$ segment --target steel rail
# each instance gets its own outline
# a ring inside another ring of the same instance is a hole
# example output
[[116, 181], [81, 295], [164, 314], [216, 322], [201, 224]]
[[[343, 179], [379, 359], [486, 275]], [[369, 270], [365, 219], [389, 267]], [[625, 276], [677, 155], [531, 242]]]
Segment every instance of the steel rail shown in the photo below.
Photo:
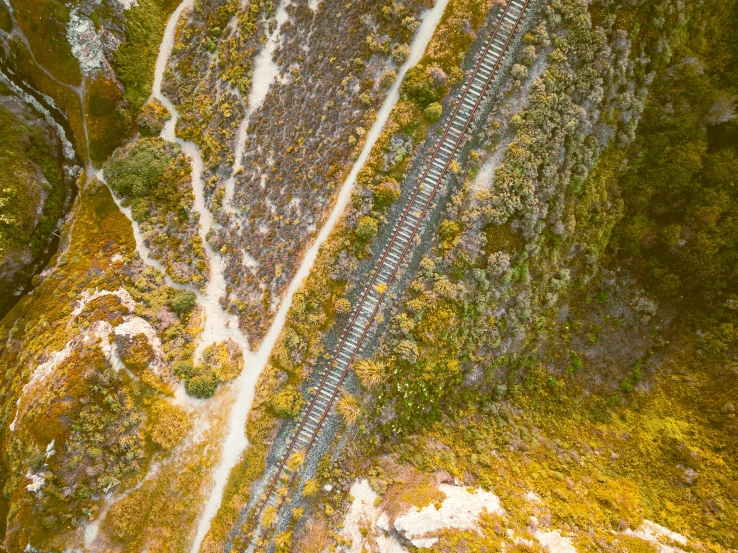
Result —
[[[436, 183], [425, 204], [422, 212], [412, 226], [412, 231], [398, 259], [393, 262], [395, 266], [388, 279], [387, 286], [393, 281], [439, 188], [485, 94], [500, 65], [510, 43], [515, 35], [530, 0], [509, 0], [500, 16], [494, 31], [487, 43], [462, 93], [459, 97], [453, 112], [418, 184], [407, 204], [392, 236], [388, 242], [357, 307], [343, 334], [342, 338], [308, 407], [304, 413], [287, 450], [281, 459], [280, 464], [266, 491], [260, 507], [256, 514], [257, 524], [273, 493], [281, 476], [288, 470], [294, 473], [287, 484], [288, 489], [293, 483], [298, 471], [291, 471], [286, 465], [323, 389], [339, 355], [361, 313], [365, 303], [398, 236], [433, 165], [451, 130], [469, 92], [474, 84], [477, 76], [513, 4], [518, 3], [520, 11], [494, 64], [454, 145], [439, 175], [435, 177]], [[320, 407], [323, 412], [306, 446], [299, 450], [307, 453], [311, 448], [351, 366], [363, 343], [387, 292], [386, 288], [380, 295], [349, 360], [325, 407]], [[282, 499], [275, 507], [277, 513], [286, 499]]]

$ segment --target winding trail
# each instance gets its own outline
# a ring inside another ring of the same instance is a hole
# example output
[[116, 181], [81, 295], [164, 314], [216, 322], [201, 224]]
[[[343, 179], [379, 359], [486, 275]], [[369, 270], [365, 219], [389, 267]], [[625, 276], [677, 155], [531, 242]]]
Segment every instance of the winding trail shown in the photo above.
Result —
[[[200, 234], [210, 266], [209, 280], [204, 294], [197, 292], [198, 303], [204, 311], [205, 325], [196, 347], [196, 358], [210, 344], [230, 339], [238, 343], [244, 354], [244, 366], [238, 378], [233, 381], [235, 400], [231, 409], [220, 462], [213, 472], [212, 479], [213, 486], [199, 521], [190, 553], [198, 553], [202, 543], [220, 506], [228, 476], [248, 446], [245, 430], [247, 416], [253, 402], [257, 381], [284, 326], [293, 297], [314, 265], [320, 248], [329, 236], [349, 202], [357, 176], [367, 159], [399, 97], [399, 88], [406, 71], [420, 60], [444, 12], [449, 0], [437, 0], [434, 6], [423, 14], [422, 23], [414, 38], [408, 58], [399, 70], [397, 79], [389, 91], [366, 138], [363, 148], [349, 175], [341, 187], [334, 204], [317, 237], [305, 255], [299, 268], [286, 292], [268, 332], [257, 351], [251, 352], [246, 337], [239, 328], [237, 317], [227, 312], [219, 303], [226, 290], [224, 274], [225, 260], [208, 242], [207, 237], [214, 224], [213, 215], [207, 208], [202, 178], [203, 162], [196, 144], [178, 138], [175, 132], [178, 116], [176, 108], [162, 92], [163, 77], [173, 50], [177, 26], [181, 17], [193, 7], [194, 0], [183, 0], [172, 14], [167, 24], [157, 59], [152, 95], [165, 106], [171, 115], [161, 134], [162, 139], [179, 145], [191, 161], [194, 208], [200, 216]], [[282, 23], [287, 20], [285, 9], [290, 0], [285, 0], [276, 13], [277, 25], [256, 59], [252, 89], [246, 114], [239, 128], [234, 170], [240, 168], [249, 117], [263, 100], [275, 76], [271, 58], [277, 43]], [[150, 256], [136, 223], [132, 221], [137, 247], [145, 262], [160, 270], [164, 268]], [[227, 196], [232, 197], [233, 182], [230, 182]], [[130, 211], [121, 207], [130, 219]]]

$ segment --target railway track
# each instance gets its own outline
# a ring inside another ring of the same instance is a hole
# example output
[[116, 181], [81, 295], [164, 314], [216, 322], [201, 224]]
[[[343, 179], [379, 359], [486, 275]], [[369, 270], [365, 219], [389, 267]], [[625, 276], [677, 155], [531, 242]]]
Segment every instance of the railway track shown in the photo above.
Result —
[[498, 14], [493, 34], [486, 44], [454, 107], [453, 113], [446, 125], [439, 141], [400, 218], [394, 226], [391, 235], [339, 341], [334, 353], [308, 406], [301, 413], [299, 426], [293, 433], [288, 447], [276, 471], [271, 478], [256, 512], [257, 528], [244, 551], [254, 551], [260, 534], [262, 516], [267, 509], [273, 508], [275, 515], [288, 496], [282, 491], [290, 489], [299, 471], [287, 467], [290, 457], [299, 452], [307, 454], [327, 417], [352, 363], [363, 348], [363, 342], [389, 288], [406, 256], [424, 218], [431, 206], [436, 193], [459, 149], [473, 117], [497, 71], [522, 19], [530, 0], [509, 0]]

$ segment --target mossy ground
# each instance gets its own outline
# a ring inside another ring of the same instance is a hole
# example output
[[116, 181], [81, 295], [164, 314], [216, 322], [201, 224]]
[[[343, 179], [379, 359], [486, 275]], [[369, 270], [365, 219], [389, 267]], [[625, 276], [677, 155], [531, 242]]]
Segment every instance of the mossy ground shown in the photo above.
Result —
[[[59, 218], [63, 215], [65, 190], [61, 153], [43, 125], [34, 121], [32, 116], [25, 120], [0, 106], [0, 127], [4, 128], [0, 141], [0, 181], [4, 183], [0, 195], [0, 265], [15, 265], [19, 268], [39, 256]], [[20, 280], [18, 276], [3, 281], [5, 289], [0, 300], [0, 311], [4, 307], [9, 295], [18, 283], [28, 277], [27, 271], [19, 270]], [[31, 259], [23, 260], [24, 256], [29, 254]], [[0, 94], [6, 93], [0, 87]]]
[[[161, 275], [152, 274], [137, 259], [130, 224], [114, 202], [107, 188], [94, 182], [84, 189], [71, 231], [70, 246], [52, 261], [53, 270], [38, 282], [33, 295], [23, 298], [1, 322], [0, 368], [3, 376], [2, 433], [4, 477], [3, 526], [7, 520], [6, 545], [9, 551], [21, 551], [29, 541], [40, 548], [68, 545], [77, 530], [88, 518], [98, 516], [103, 490], [121, 491], [131, 487], [145, 475], [151, 460], [165, 458], [168, 450], [180, 440], [187, 423], [181, 414], [163, 413], [160, 402], [172, 393], [171, 362], [192, 356], [193, 336], [199, 329], [196, 312], [178, 317], [167, 308], [175, 291], [163, 286]], [[93, 340], [76, 343], [69, 356], [54, 368], [52, 387], [44, 379], [23, 393], [23, 387], [38, 364], [102, 321], [117, 327], [130, 312], [114, 295], [104, 295], [92, 301], [75, 317], [72, 312], [86, 293], [128, 291], [137, 303], [136, 315], [151, 323], [160, 333], [166, 366], [158, 375], [148, 368], [153, 353], [148, 343], [141, 347], [142, 334], [119, 342], [121, 359], [127, 370], [116, 368]], [[45, 482], [38, 495], [27, 491], [27, 472], [43, 475]], [[153, 428], [142, 424], [153, 405], [158, 405], [154, 417], [170, 426]], [[202, 479], [202, 469], [181, 472]], [[55, 454], [46, 457], [44, 453], [53, 439]], [[13, 417], [17, 417], [14, 431], [8, 428]], [[198, 489], [189, 484], [184, 487], [195, 493]]]

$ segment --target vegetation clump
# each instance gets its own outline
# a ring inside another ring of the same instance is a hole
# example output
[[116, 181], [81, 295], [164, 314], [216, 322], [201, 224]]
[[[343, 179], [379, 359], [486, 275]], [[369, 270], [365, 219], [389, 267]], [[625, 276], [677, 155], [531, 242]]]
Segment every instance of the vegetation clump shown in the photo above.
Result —
[[[208, 272], [208, 265], [202, 246], [199, 230], [198, 214], [193, 209], [194, 198], [190, 180], [191, 167], [189, 161], [179, 148], [159, 138], [144, 138], [117, 150], [104, 166], [105, 178], [112, 189], [125, 205], [130, 205], [132, 218], [140, 225], [146, 244], [154, 257], [165, 265], [168, 273], [176, 282], [194, 284], [200, 288], [204, 287]], [[192, 298], [185, 293], [179, 298], [183, 303], [174, 311], [191, 309]]]
[[171, 117], [171, 115], [164, 105], [156, 99], [150, 99], [147, 103], [143, 105], [137, 119], [138, 130], [141, 135], [145, 137], [149, 137], [158, 136], [163, 129], [165, 124]]
[[295, 417], [300, 411], [303, 404], [303, 399], [299, 391], [291, 387], [288, 387], [275, 395], [270, 403], [273, 411], [278, 417], [287, 418]]
[[149, 416], [147, 423], [151, 440], [163, 449], [168, 450], [176, 446], [184, 437], [187, 433], [190, 427], [190, 423], [186, 413], [182, 408], [164, 400], [157, 400], [151, 407]]

